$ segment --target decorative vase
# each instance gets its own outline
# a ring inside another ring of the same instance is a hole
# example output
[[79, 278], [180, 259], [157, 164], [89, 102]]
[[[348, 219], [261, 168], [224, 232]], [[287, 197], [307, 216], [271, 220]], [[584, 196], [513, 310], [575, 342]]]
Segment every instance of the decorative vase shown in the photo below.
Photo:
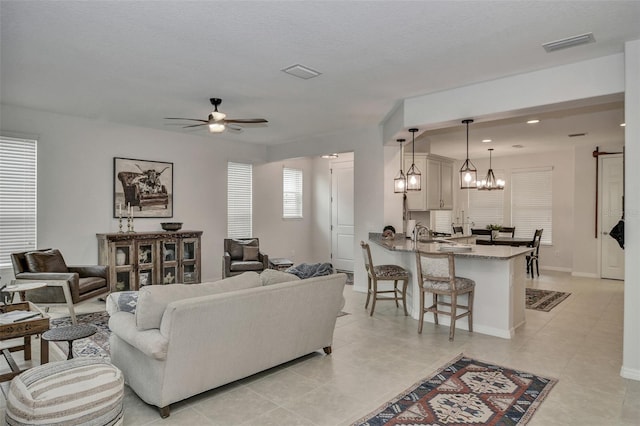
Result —
[[117, 249], [116, 252], [116, 263], [118, 266], [125, 265], [126, 261], [126, 255], [125, 251], [121, 249]]
[[499, 230], [493, 230], [491, 231], [492, 235], [491, 234], [492, 239], [496, 239], [499, 235]]

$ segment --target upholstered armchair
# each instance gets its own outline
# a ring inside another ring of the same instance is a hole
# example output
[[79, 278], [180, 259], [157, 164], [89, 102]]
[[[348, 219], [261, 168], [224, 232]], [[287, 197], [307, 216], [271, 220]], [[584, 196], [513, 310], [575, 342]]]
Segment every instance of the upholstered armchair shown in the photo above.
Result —
[[259, 238], [240, 238], [238, 239], [224, 239], [223, 272], [223, 278], [224, 278], [250, 271], [260, 272], [269, 267], [268, 256], [259, 250]]
[[21, 292], [21, 297], [36, 304], [43, 305], [64, 303], [68, 307], [73, 324], [77, 324], [74, 308], [74, 304], [97, 297], [109, 291], [108, 267], [99, 265], [93, 266], [67, 266], [61, 253], [56, 249], [45, 249], [11, 254], [16, 284], [32, 282], [44, 282], [48, 285], [42, 288]]

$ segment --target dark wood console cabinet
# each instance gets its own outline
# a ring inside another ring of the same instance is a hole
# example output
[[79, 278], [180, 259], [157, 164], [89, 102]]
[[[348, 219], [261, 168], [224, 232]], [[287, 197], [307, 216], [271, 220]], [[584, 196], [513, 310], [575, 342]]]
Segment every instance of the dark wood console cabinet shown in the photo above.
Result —
[[117, 233], [97, 234], [98, 244], [98, 264], [109, 266], [111, 291], [139, 290], [141, 286], [148, 285], [181, 283], [190, 284], [200, 282], [201, 260], [201, 239], [202, 231], [160, 231], [152, 232]]

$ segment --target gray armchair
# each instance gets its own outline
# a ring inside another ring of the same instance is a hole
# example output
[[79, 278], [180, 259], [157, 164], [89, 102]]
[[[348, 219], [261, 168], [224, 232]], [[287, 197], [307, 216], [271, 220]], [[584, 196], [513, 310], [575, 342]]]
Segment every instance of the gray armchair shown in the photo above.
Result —
[[59, 250], [55, 249], [44, 249], [11, 254], [16, 284], [32, 282], [46, 282], [47, 287], [20, 293], [22, 298], [37, 304], [43, 305], [64, 303], [68, 307], [73, 324], [77, 324], [74, 308], [74, 304], [97, 297], [109, 291], [109, 284], [108, 267], [99, 265], [91, 266], [67, 266]]
[[237, 239], [224, 239], [223, 272], [223, 278], [237, 275], [249, 271], [261, 272], [269, 267], [268, 255], [261, 252], [259, 248], [259, 238], [239, 238]]

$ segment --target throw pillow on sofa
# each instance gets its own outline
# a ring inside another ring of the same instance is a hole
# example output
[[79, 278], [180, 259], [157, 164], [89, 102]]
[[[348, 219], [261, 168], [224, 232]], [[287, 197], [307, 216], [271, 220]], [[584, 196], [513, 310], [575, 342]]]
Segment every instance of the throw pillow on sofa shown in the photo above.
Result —
[[140, 289], [138, 296], [138, 301], [135, 314], [136, 318], [136, 328], [141, 331], [160, 328], [161, 320], [167, 305], [173, 301], [197, 297], [256, 287], [260, 287], [262, 283], [258, 274], [254, 272], [246, 272], [239, 275], [214, 282], [197, 284], [148, 285]]
[[301, 279], [297, 276], [286, 272], [280, 271], [273, 269], [267, 269], [260, 273], [260, 278], [263, 286], [292, 281], [299, 280]]

